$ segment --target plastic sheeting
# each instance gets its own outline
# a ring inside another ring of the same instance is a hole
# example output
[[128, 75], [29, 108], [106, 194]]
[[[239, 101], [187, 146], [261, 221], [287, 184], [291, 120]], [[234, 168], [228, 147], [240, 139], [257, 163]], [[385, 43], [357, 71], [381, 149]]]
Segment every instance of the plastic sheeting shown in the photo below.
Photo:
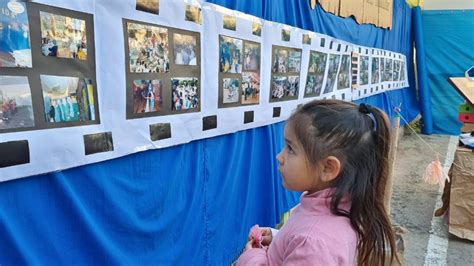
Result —
[[474, 65], [474, 10], [438, 10], [436, 11], [422, 11], [425, 40], [425, 50], [429, 85], [431, 93], [431, 103], [433, 122], [433, 133], [455, 135], [459, 135], [462, 123], [458, 121], [458, 106], [465, 101], [447, 81], [448, 77], [462, 77], [467, 69]]
[[[298, 194], [283, 190], [274, 157], [283, 145], [283, 122], [273, 125], [203, 140], [165, 149], [149, 151], [121, 158], [51, 174], [0, 183], [0, 264], [5, 265], [43, 264], [94, 265], [159, 265], [163, 264], [186, 265], [222, 265], [232, 261], [242, 250], [250, 226], [257, 223], [263, 226], [273, 226], [278, 223], [282, 214], [298, 202]], [[316, 31], [358, 44], [400, 52], [412, 59], [411, 11], [402, 0], [394, 1], [393, 30], [387, 31], [368, 25], [359, 26], [351, 19], [342, 19], [326, 13], [318, 7], [316, 11], [311, 11], [306, 0], [293, 1], [268, 0], [260, 2], [252, 1], [213, 1], [219, 4], [268, 19]], [[390, 112], [393, 106], [402, 103], [402, 113], [408, 120], [419, 114], [413, 87], [359, 100], [381, 107]], [[414, 87], [413, 66], [408, 65], [409, 83]]]

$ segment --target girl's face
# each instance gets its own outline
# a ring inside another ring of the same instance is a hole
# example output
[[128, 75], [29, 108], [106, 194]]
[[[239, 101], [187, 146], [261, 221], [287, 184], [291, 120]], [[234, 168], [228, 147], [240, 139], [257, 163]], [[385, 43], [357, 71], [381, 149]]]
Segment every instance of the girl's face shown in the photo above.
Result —
[[300, 191], [298, 192], [309, 191], [310, 193], [322, 190], [324, 185], [321, 180], [318, 169], [309, 163], [307, 159], [306, 154], [300, 142], [297, 138], [291, 123], [288, 123], [285, 127], [284, 132], [285, 144], [283, 150], [278, 154], [276, 158], [279, 164], [278, 169], [282, 177], [284, 187], [292, 191]]

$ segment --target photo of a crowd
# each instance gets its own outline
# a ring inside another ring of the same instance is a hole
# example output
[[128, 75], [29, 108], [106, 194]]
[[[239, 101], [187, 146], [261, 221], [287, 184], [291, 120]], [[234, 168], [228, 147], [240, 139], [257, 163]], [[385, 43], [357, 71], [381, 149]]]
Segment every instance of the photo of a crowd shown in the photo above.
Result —
[[259, 43], [255, 43], [245, 42], [244, 47], [244, 70], [259, 70], [260, 66], [260, 45]]
[[243, 72], [242, 75], [242, 86], [241, 103], [244, 104], [257, 104], [259, 103], [260, 93], [260, 76], [258, 72]]
[[127, 25], [129, 52], [129, 58], [130, 72], [135, 73], [165, 73], [169, 71], [169, 54], [168, 33], [168, 29], [160, 27], [128, 22]]
[[338, 73], [340, 63], [341, 55], [337, 54], [330, 54], [329, 58], [329, 62], [328, 71], [325, 89], [324, 90], [324, 94], [330, 93], [334, 91], [334, 87]]
[[288, 71], [291, 72], [300, 72], [301, 66], [301, 51], [290, 50], [289, 54]]
[[[0, 1], [0, 67], [32, 67], [31, 49], [30, 42], [30, 32], [26, 6], [24, 2], [18, 2]], [[7, 8], [7, 4], [12, 4], [16, 5], [15, 12]]]
[[337, 86], [338, 90], [345, 89], [350, 87], [350, 74], [351, 76], [350, 67], [351, 62], [350, 60], [350, 56], [348, 55], [342, 55], [341, 62], [341, 64], [338, 76], [338, 84]]
[[32, 105], [31, 91], [27, 77], [19, 76], [0, 76], [0, 130], [17, 128], [32, 127], [34, 126], [34, 121]]
[[201, 25], [202, 23], [202, 21], [201, 8], [191, 5], [186, 5], [185, 16], [185, 20], [188, 21], [194, 22], [197, 24]]
[[220, 72], [227, 73], [242, 73], [242, 58], [243, 42], [242, 40], [229, 37], [221, 35], [219, 38], [220, 42]]
[[273, 65], [272, 69], [273, 73], [287, 73], [288, 71], [288, 50], [286, 49], [279, 48], [275, 48], [273, 52]]
[[372, 60], [371, 69], [371, 84], [376, 84], [380, 82], [380, 73], [379, 58], [377, 57], [372, 57], [371, 60]]
[[198, 82], [199, 82], [197, 78], [193, 78], [189, 77], [189, 78], [171, 78], [172, 94], [172, 110], [177, 111], [198, 108], [199, 103]]
[[312, 73], [316, 72], [316, 73], [324, 75], [325, 69], [326, 69], [327, 59], [327, 54], [325, 53], [315, 51], [311, 51], [310, 56], [309, 68], [308, 72]]
[[87, 60], [87, 45], [86, 22], [83, 20], [60, 15], [40, 11], [41, 34], [42, 40], [41, 38], [42, 47], [41, 45], [42, 54], [46, 56], [84, 60]]
[[223, 81], [223, 87], [222, 85], [223, 91], [223, 103], [234, 103], [239, 102], [239, 100], [240, 82], [238, 78], [224, 78]]
[[271, 98], [276, 99], [282, 99], [285, 95], [285, 91], [288, 91], [288, 78], [285, 76], [274, 76], [272, 81], [271, 94]]
[[236, 31], [236, 23], [237, 25], [236, 19], [235, 17], [228, 15], [224, 15], [223, 18], [223, 28], [230, 30]]
[[359, 85], [367, 85], [369, 81], [369, 57], [367, 56], [360, 56], [359, 59]]
[[307, 78], [305, 89], [305, 96], [318, 96], [320, 95], [323, 83], [324, 75], [308, 75]]
[[133, 113], [137, 114], [141, 113], [156, 112], [162, 109], [162, 88], [163, 88], [161, 80], [134, 80], [132, 85], [133, 99]]
[[61, 122], [84, 121], [94, 121], [95, 119], [94, 97], [92, 80], [85, 78], [58, 76], [40, 75], [44, 104], [44, 112], [46, 122], [55, 123]]
[[197, 65], [197, 41], [195, 36], [188, 35], [175, 33], [173, 35], [173, 44], [174, 58], [175, 64], [180, 65]]
[[137, 0], [136, 3], [136, 9], [142, 11], [154, 14], [159, 14], [159, 0]]

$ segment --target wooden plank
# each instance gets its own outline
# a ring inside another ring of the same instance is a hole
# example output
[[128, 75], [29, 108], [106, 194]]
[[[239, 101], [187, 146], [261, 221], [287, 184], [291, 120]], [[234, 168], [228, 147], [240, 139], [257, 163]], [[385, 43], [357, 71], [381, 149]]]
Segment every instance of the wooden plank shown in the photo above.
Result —
[[448, 78], [448, 81], [459, 93], [469, 104], [474, 105], [474, 81], [467, 79], [469, 78], [461, 77], [452, 77]]

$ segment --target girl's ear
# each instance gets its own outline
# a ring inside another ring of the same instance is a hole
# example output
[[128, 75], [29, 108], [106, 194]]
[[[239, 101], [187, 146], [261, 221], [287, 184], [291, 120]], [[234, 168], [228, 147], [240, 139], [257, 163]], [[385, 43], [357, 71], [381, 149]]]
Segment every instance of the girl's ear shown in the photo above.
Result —
[[341, 170], [341, 163], [337, 157], [333, 156], [328, 156], [328, 157], [322, 160], [322, 173], [321, 180], [324, 182], [332, 182], [339, 174]]

